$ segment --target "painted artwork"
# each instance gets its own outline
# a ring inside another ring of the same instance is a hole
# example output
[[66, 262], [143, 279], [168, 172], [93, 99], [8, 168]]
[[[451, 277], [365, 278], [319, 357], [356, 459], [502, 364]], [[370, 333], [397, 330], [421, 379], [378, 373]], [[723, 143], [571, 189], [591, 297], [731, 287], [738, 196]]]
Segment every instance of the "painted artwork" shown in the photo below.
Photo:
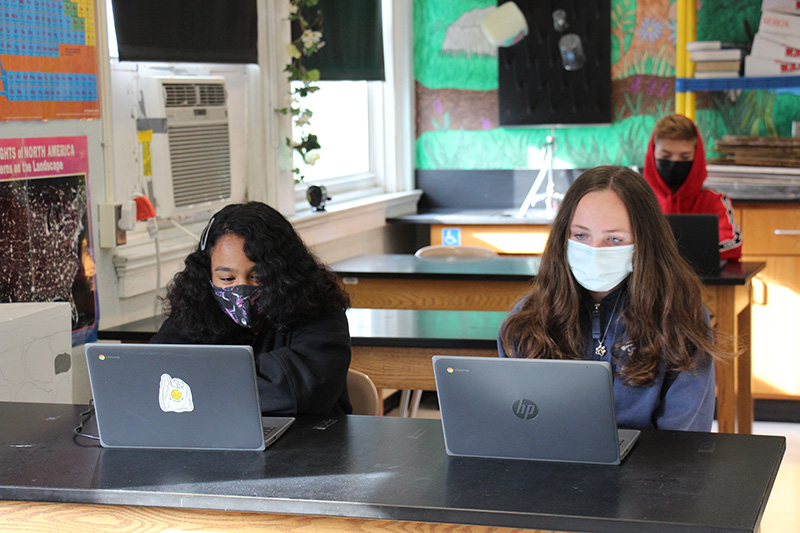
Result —
[[85, 119], [100, 117], [98, 81], [97, 36], [94, 0], [0, 0], [0, 119], [11, 120]]
[[96, 338], [97, 318], [95, 267], [92, 251], [87, 184], [87, 143], [85, 137], [58, 137], [54, 138], [0, 139], [0, 212], [4, 212], [4, 222], [0, 227], [0, 252], [3, 256], [3, 267], [0, 271], [0, 302], [68, 302], [72, 310], [73, 346]]
[[[554, 168], [587, 168], [602, 164], [643, 165], [647, 143], [657, 119], [674, 112], [677, 1], [659, 0], [611, 0], [611, 124], [603, 126], [546, 128], [527, 127], [501, 128], [498, 124], [498, 56], [480, 32], [479, 19], [498, 2], [492, 0], [414, 0], [416, 126], [416, 165], [418, 169], [538, 169], [542, 163], [547, 135], [555, 133]], [[698, 93], [696, 121], [710, 151], [716, 140], [727, 134], [790, 136], [792, 120], [800, 120], [800, 97], [790, 90]], [[732, 42], [745, 42], [758, 28], [761, 0], [741, 0], [733, 10], [728, 0], [698, 0], [697, 38], [701, 40], [717, 39]]]

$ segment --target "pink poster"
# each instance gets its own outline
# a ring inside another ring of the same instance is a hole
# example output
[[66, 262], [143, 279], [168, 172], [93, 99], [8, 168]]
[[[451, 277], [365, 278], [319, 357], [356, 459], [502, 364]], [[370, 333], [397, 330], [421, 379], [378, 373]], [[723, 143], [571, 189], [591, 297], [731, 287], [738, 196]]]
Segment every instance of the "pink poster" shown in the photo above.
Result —
[[96, 285], [89, 216], [87, 138], [81, 136], [13, 139], [0, 139], [0, 211], [4, 216], [0, 231], [0, 252], [3, 258], [3, 267], [0, 271], [0, 303], [68, 301], [72, 307], [73, 345], [78, 345], [96, 338], [97, 322]]

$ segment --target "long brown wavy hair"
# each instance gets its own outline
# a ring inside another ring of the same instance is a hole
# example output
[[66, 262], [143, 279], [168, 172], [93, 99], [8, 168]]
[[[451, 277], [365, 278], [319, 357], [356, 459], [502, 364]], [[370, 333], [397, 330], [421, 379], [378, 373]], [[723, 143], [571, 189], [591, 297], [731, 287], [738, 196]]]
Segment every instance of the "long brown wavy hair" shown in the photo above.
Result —
[[566, 359], [583, 359], [586, 349], [580, 318], [589, 312], [585, 304], [586, 292], [571, 275], [566, 253], [570, 225], [578, 203], [589, 192], [609, 190], [615, 192], [626, 206], [634, 239], [633, 271], [627, 279], [626, 304], [621, 314], [627, 338], [618, 342], [630, 342], [636, 347], [618, 371], [623, 380], [628, 385], [646, 385], [653, 382], [663, 361], [667, 370], [687, 370], [722, 354], [713, 342], [713, 331], [706, 320], [701, 298], [701, 282], [691, 268], [681, 257], [667, 221], [651, 188], [640, 175], [624, 167], [602, 166], [585, 171], [569, 188], [553, 222], [538, 272], [526, 301], [518, 312], [506, 320], [500, 331], [504, 351], [511, 357]]

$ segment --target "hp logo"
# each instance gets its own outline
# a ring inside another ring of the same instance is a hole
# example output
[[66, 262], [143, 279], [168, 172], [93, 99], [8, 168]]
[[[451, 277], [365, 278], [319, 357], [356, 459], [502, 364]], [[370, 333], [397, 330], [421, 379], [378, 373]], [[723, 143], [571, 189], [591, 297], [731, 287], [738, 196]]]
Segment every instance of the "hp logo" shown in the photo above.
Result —
[[538, 408], [536, 404], [530, 400], [526, 399], [519, 399], [512, 406], [512, 410], [517, 417], [524, 420], [530, 420], [534, 418], [538, 415]]

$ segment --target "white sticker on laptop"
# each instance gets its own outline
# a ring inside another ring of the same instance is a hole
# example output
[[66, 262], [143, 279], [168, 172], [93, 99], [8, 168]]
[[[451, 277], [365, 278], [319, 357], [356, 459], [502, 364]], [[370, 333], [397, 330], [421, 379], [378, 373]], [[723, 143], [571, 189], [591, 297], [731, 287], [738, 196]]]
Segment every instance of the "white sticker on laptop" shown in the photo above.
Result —
[[161, 374], [159, 390], [159, 405], [163, 412], [184, 412], [193, 411], [193, 405], [191, 389], [189, 385], [179, 378], [172, 378], [168, 373]]

